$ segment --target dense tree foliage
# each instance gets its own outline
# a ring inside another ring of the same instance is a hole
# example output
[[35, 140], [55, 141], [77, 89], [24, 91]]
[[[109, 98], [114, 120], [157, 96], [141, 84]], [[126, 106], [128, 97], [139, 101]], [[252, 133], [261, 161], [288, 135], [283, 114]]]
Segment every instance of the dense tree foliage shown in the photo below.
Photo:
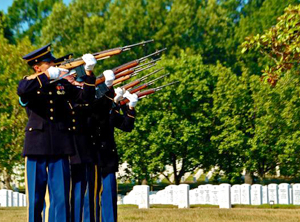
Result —
[[[122, 163], [127, 162], [132, 170], [127, 172], [129, 177], [152, 183], [157, 176], [165, 171], [165, 165], [173, 166], [175, 183], [179, 183], [184, 173], [193, 171], [198, 168], [208, 169], [212, 166], [218, 166], [217, 174], [223, 175], [233, 182], [242, 182], [241, 174], [244, 170], [251, 175], [262, 178], [268, 175], [274, 175], [278, 166], [282, 175], [298, 177], [300, 173], [299, 162], [300, 109], [299, 98], [299, 5], [299, 0], [136, 0], [105, 0], [101, 1], [87, 0], [73, 0], [69, 5], [65, 5], [62, 0], [15, 0], [7, 14], [0, 12], [1, 30], [0, 82], [1, 88], [0, 113], [0, 170], [9, 175], [14, 165], [19, 163], [23, 136], [23, 127], [26, 120], [24, 111], [18, 104], [16, 93], [16, 85], [19, 79], [30, 71], [22, 61], [20, 57], [34, 48], [52, 42], [56, 57], [73, 52], [75, 56], [130, 44], [153, 38], [155, 42], [144, 47], [139, 47], [99, 63], [96, 73], [145, 55], [163, 47], [168, 48], [162, 60], [158, 65], [171, 74], [168, 78], [158, 82], [156, 86], [176, 80], [181, 81], [176, 85], [170, 86], [140, 101], [137, 108], [138, 114], [134, 131], [127, 134], [117, 131], [116, 136]], [[169, 180], [171, 175], [164, 175]]]

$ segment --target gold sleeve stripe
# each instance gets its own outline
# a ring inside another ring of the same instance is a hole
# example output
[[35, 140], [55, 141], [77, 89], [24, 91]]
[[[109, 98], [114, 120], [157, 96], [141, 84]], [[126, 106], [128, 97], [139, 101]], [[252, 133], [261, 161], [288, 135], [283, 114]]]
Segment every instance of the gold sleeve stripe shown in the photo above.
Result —
[[37, 76], [37, 80], [39, 81], [40, 87], [41, 89], [42, 87], [42, 83], [40, 79], [39, 80], [39, 76]]
[[128, 117], [135, 118], [134, 116], [127, 114]]
[[95, 87], [95, 84], [90, 84], [85, 82], [84, 84], [88, 86], [92, 86]]

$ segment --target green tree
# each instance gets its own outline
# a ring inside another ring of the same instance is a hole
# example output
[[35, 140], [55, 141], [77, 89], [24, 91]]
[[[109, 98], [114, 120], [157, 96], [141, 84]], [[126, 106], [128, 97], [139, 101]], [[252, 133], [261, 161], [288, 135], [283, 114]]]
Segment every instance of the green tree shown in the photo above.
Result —
[[[172, 73], [169, 78], [159, 85], [176, 80], [180, 80], [179, 84], [166, 88], [162, 91], [156, 93], [141, 101], [137, 109], [138, 114], [135, 129], [132, 133], [118, 136], [118, 144], [123, 156], [123, 160], [128, 162], [133, 171], [133, 176], [140, 180], [147, 179], [165, 171], [165, 166], [170, 165], [173, 167], [175, 183], [179, 185], [181, 177], [187, 172], [190, 172], [199, 167], [207, 169], [214, 164], [214, 151], [210, 141], [210, 137], [213, 131], [212, 118], [212, 91], [216, 82], [216, 74], [220, 67], [204, 65], [200, 56], [192, 56], [182, 53], [180, 58], [163, 59], [160, 65], [166, 68], [166, 72]], [[169, 175], [165, 175], [168, 180]]]
[[0, 61], [0, 130], [0, 173], [4, 175], [5, 185], [10, 188], [11, 186], [11, 176], [14, 174], [13, 169], [17, 166], [22, 165], [21, 153], [23, 145], [24, 131], [25, 123], [27, 118], [23, 109], [18, 103], [18, 98], [16, 91], [18, 82], [22, 77], [30, 72], [26, 64], [22, 60], [22, 55], [32, 49], [31, 45], [28, 40], [20, 41], [17, 46], [9, 44], [7, 39], [0, 35], [0, 48], [1, 52]]
[[299, 34], [299, 27], [298, 22], [300, 18], [299, 14], [300, 6], [293, 7], [291, 6], [285, 10], [285, 14], [278, 18], [278, 23], [272, 28], [261, 35], [257, 34], [256, 36], [249, 37], [243, 44], [243, 52], [247, 51], [248, 49], [257, 51], [265, 55], [268, 59], [268, 65], [264, 67], [264, 71], [265, 80], [269, 82], [275, 87], [278, 78], [288, 71], [292, 70], [296, 73], [298, 73], [300, 53], [300, 49], [299, 45], [300, 41]]
[[62, 2], [62, 0], [15, 0], [12, 5], [8, 9], [7, 17], [9, 18], [9, 26], [14, 35], [16, 39], [20, 39], [26, 36], [30, 39], [32, 43], [39, 43], [40, 38], [41, 34], [40, 32], [48, 17], [51, 12], [53, 6], [55, 2]]

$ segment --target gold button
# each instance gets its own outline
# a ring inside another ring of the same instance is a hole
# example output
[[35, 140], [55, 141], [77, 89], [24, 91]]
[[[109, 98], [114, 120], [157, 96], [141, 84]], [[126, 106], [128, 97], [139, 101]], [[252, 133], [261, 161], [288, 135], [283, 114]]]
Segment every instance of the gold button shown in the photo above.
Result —
[[34, 128], [29, 128], [29, 131], [32, 131], [33, 129]]
[[74, 131], [76, 128], [75, 126], [72, 127]]
[[51, 116], [50, 119], [51, 120], [55, 119]]
[[55, 110], [52, 108], [50, 108], [50, 112], [53, 112]]
[[53, 104], [53, 100], [50, 100], [50, 104]]
[[73, 116], [75, 113], [75, 111], [72, 111]]
[[42, 92], [38, 91], [37, 90], [37, 94], [40, 94]]
[[52, 92], [50, 90], [49, 95], [52, 95]]
[[71, 121], [76, 122], [76, 120], [74, 119]]

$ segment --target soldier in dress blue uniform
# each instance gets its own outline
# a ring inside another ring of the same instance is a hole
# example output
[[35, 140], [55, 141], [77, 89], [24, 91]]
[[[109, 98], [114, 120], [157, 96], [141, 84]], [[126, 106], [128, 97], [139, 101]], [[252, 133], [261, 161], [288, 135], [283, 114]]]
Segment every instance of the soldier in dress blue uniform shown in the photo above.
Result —
[[[85, 215], [84, 222], [93, 221], [93, 216], [96, 222], [100, 221], [105, 222], [113, 222], [117, 221], [117, 186], [115, 174], [118, 170], [119, 161], [114, 136], [114, 128], [116, 127], [126, 132], [131, 132], [134, 126], [135, 114], [134, 107], [138, 100], [136, 94], [132, 95], [127, 91], [124, 95], [124, 91], [119, 98], [121, 100], [123, 95], [130, 100], [129, 107], [124, 106], [120, 107], [114, 103], [115, 92], [112, 87], [103, 97], [95, 101], [92, 106], [92, 113], [93, 111], [92, 120], [93, 125], [91, 128], [93, 133], [91, 136], [96, 165], [95, 172], [91, 172], [89, 187], [90, 190], [96, 190], [96, 195], [90, 192], [90, 196], [85, 199]], [[121, 108], [124, 114], [120, 114], [120, 108]], [[93, 195], [94, 200], [91, 199]]]
[[[45, 219], [51, 221], [66, 222], [70, 220], [69, 209], [70, 172], [69, 165], [69, 156], [74, 154], [74, 139], [73, 132], [77, 127], [70, 121], [71, 117], [75, 112], [72, 108], [72, 102], [81, 103], [91, 102], [95, 95], [95, 78], [90, 70], [86, 70], [87, 76], [82, 89], [77, 88], [64, 79], [51, 83], [50, 80], [55, 79], [69, 71], [53, 66], [55, 59], [51, 53], [51, 45], [49, 44], [24, 56], [23, 59], [27, 61], [28, 65], [32, 66], [36, 73], [26, 77], [19, 82], [18, 91], [21, 105], [26, 107], [26, 111], [29, 119], [25, 130], [25, 142], [23, 152], [26, 167], [25, 173], [28, 213], [28, 221], [33, 222], [37, 222], [42, 221], [41, 215], [43, 208], [45, 199], [46, 187], [48, 187], [50, 204], [50, 215], [46, 210]], [[92, 55], [88, 55], [87, 58], [83, 58], [87, 66], [94, 65], [96, 61]]]
[[[88, 182], [91, 175], [90, 172], [94, 172], [93, 154], [91, 151], [92, 146], [90, 138], [91, 134], [91, 125], [90, 121], [93, 120], [89, 117], [92, 115], [92, 111], [91, 104], [74, 104], [74, 110], [76, 110], [77, 118], [76, 122], [78, 126], [78, 130], [76, 130], [74, 135], [75, 147], [75, 155], [71, 156], [70, 160], [71, 166], [71, 176], [72, 180], [71, 197], [71, 222], [81, 222], [83, 217], [83, 213], [84, 196], [89, 190], [89, 186]], [[110, 71], [105, 71], [104, 73], [105, 81], [104, 85], [114, 80], [114, 74]], [[94, 217], [89, 215], [84, 215], [86, 217], [92, 218], [88, 221], [94, 221]], [[92, 188], [91, 192], [94, 194], [94, 190]], [[72, 83], [77, 85], [79, 84], [74, 82]], [[100, 105], [100, 109], [102, 109], [102, 105]]]

